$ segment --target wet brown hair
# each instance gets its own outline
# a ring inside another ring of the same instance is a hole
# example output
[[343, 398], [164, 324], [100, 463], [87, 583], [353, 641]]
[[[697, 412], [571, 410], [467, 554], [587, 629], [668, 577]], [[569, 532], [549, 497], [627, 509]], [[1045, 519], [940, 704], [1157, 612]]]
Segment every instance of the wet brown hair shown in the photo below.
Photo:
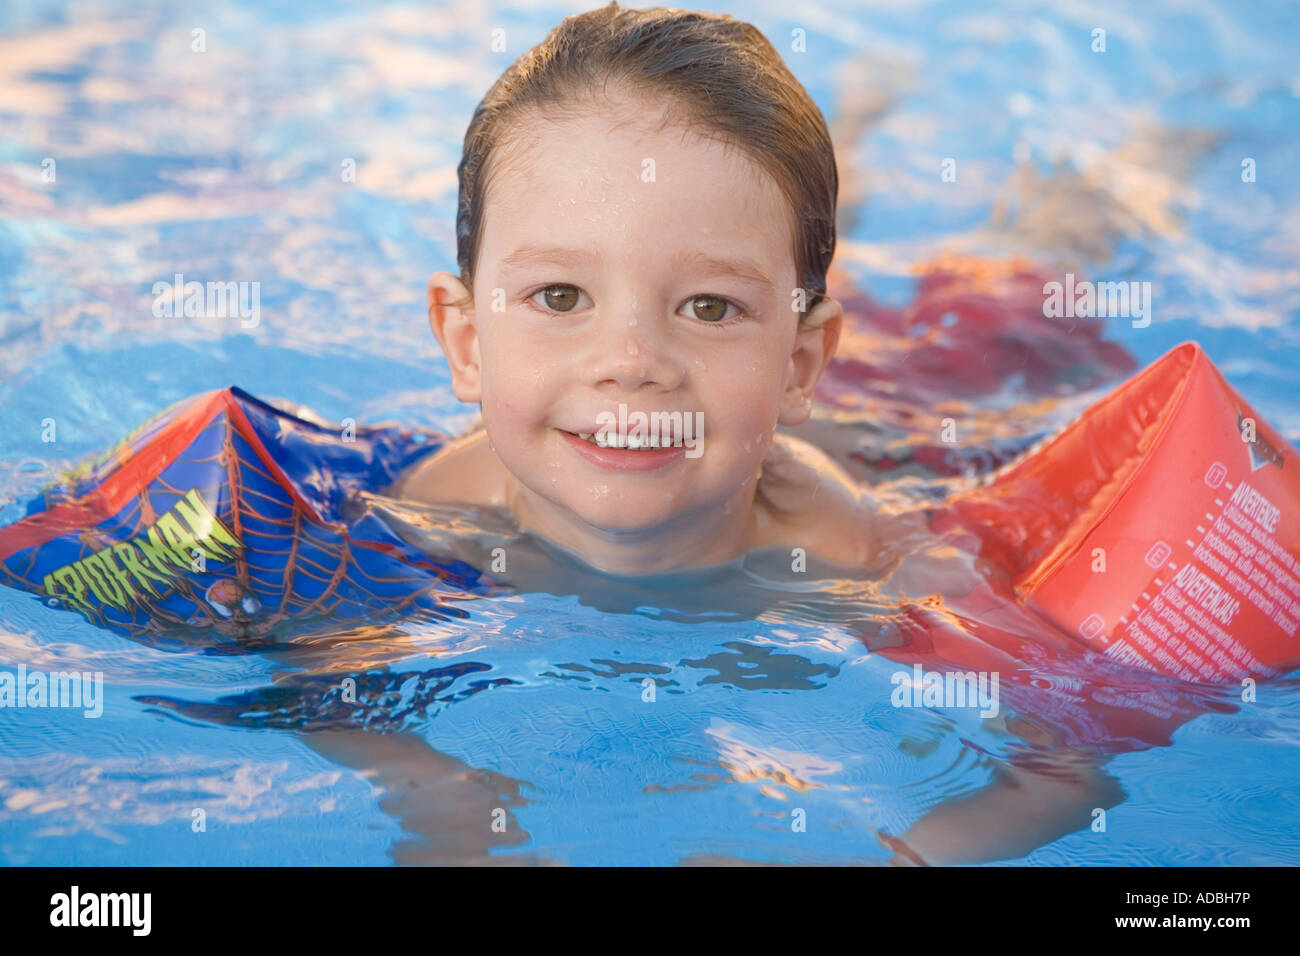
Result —
[[526, 110], [539, 110], [552, 115], [611, 83], [625, 84], [635, 92], [665, 96], [680, 122], [738, 148], [773, 178], [790, 204], [795, 237], [793, 253], [799, 287], [806, 290], [808, 311], [822, 300], [826, 291], [826, 273], [834, 252], [838, 176], [829, 131], [821, 112], [767, 39], [753, 26], [730, 16], [663, 8], [626, 9], [611, 1], [607, 6], [565, 18], [543, 41], [519, 57], [492, 86], [474, 112], [466, 134], [458, 172], [457, 255], [462, 281], [471, 291], [483, 224], [486, 184], [494, 149]]

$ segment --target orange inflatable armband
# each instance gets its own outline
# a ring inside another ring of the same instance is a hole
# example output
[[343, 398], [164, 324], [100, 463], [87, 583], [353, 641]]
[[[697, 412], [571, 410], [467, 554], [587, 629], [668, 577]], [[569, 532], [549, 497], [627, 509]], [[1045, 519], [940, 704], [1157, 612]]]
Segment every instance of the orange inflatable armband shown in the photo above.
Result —
[[1096, 404], [1043, 448], [996, 476], [992, 483], [956, 497], [946, 519], [973, 529], [982, 540], [981, 556], [1006, 567], [1024, 604], [1075, 638], [1123, 662], [1197, 682], [1278, 675], [1300, 664], [1300, 466], [1296, 450], [1267, 425], [1227, 382], [1195, 342], [1179, 345]]

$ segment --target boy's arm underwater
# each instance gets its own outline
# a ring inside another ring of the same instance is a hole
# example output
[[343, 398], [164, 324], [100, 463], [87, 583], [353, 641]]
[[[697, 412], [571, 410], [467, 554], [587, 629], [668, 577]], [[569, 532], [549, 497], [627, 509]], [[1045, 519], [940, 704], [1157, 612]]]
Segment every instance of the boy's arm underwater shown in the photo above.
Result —
[[[895, 851], [894, 865], [953, 865], [1020, 857], [1065, 835], [1090, 827], [1096, 810], [1114, 808], [1125, 796], [1117, 782], [1100, 767], [1106, 760], [1063, 748], [997, 764], [992, 781], [977, 792], [941, 802], [898, 838], [881, 835], [882, 842]], [[936, 537], [924, 509], [893, 513], [881, 507], [867, 487], [848, 476], [819, 448], [794, 439], [780, 446], [770, 469], [774, 487], [767, 493], [795, 510], [802, 503], [810, 550], [838, 563], [867, 569], [879, 579], [882, 594], [918, 596], [968, 592], [996, 571], [990, 566], [979, 572], [973, 555]]]
[[1023, 761], [998, 764], [993, 781], [973, 794], [952, 798], [937, 805], [898, 838], [881, 835], [882, 842], [895, 851], [894, 865], [956, 865], [1019, 858], [1064, 836], [1090, 827], [1096, 810], [1107, 810], [1121, 803], [1125, 794], [1116, 780], [1100, 768], [1105, 761], [1071, 750], [1033, 754], [1033, 768]]

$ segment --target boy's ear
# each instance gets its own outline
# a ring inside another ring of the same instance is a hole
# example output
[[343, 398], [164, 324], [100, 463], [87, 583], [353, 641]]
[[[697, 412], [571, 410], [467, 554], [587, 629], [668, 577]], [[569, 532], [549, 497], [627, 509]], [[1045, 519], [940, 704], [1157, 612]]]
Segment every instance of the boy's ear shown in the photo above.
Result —
[[778, 420], [780, 425], [795, 426], [805, 423], [811, 415], [813, 396], [818, 381], [835, 353], [843, 321], [843, 308], [837, 299], [825, 298], [799, 322], [783, 392]]
[[439, 342], [450, 367], [454, 393], [461, 401], [473, 403], [481, 401], [481, 371], [482, 363], [470, 292], [456, 275], [440, 270], [430, 278], [428, 288], [428, 312], [431, 329]]

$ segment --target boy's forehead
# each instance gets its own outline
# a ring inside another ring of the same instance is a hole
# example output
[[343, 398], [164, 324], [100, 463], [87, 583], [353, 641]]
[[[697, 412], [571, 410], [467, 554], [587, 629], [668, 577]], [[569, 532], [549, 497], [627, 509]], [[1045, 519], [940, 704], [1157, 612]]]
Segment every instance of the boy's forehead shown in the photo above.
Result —
[[661, 241], [663, 236], [746, 236], [751, 246], [769, 246], [776, 259], [789, 258], [792, 222], [789, 207], [777, 183], [740, 149], [678, 124], [665, 125], [655, 112], [593, 111], [566, 117], [522, 122], [495, 149], [485, 191], [484, 241], [499, 255], [509, 254], [506, 245], [532, 239], [540, 231], [583, 230], [599, 236]]
[[[694, 128], [674, 123], [665, 126], [657, 111], [638, 114], [625, 109], [614, 111], [586, 111], [569, 116], [549, 118], [534, 115], [516, 124], [494, 149], [488, 185], [504, 179], [520, 193], [537, 184], [576, 190], [596, 188], [669, 185], [680, 191], [708, 181], [725, 181], [738, 196], [780, 191], [770, 175], [739, 148]], [[653, 190], [636, 190], [648, 194]]]

